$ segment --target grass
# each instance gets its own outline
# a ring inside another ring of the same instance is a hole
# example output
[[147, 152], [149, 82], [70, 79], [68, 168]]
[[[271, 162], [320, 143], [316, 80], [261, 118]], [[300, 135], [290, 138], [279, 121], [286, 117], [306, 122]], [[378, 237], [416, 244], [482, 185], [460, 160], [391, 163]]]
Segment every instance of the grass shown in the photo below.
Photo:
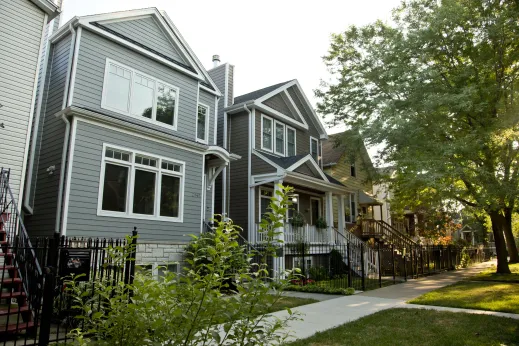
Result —
[[486, 345], [519, 345], [519, 321], [500, 317], [447, 312], [419, 309], [389, 309], [365, 317], [360, 319], [326, 331], [318, 333], [312, 337], [287, 344], [293, 346], [337, 346], [342, 345], [365, 346], [379, 345], [426, 346], [455, 346], [468, 345], [473, 346]]
[[509, 264], [510, 271], [513, 273], [509, 274], [495, 274], [496, 268], [495, 264], [489, 268], [467, 279], [469, 280], [484, 281], [509, 282], [519, 283], [519, 263], [514, 264]]
[[273, 312], [277, 311], [284, 310], [287, 308], [293, 308], [299, 306], [306, 305], [318, 302], [317, 300], [308, 298], [286, 297], [281, 297], [269, 310], [269, 312]]
[[419, 297], [408, 302], [412, 304], [433, 305], [438, 306], [495, 311], [514, 313], [519, 313], [519, 284], [508, 282], [463, 281], [427, 293]]

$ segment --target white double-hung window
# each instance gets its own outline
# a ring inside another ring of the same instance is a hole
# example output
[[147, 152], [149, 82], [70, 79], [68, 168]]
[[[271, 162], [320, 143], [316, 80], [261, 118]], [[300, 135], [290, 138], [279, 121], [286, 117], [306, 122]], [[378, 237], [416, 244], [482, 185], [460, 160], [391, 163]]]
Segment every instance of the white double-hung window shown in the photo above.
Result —
[[126, 66], [107, 58], [106, 64], [103, 88], [101, 107], [115, 112], [135, 117], [142, 120], [155, 123], [162, 126], [166, 126], [176, 130], [177, 124], [178, 102], [179, 92], [178, 88], [156, 78], [147, 75], [135, 69]]
[[286, 156], [295, 156], [296, 154], [296, 130], [288, 126], [286, 126]]
[[197, 141], [207, 144], [208, 143], [209, 121], [209, 107], [202, 104], [198, 104], [197, 111], [197, 121], [196, 125]]
[[318, 146], [318, 141], [316, 138], [312, 137], [310, 137], [310, 153], [311, 155], [317, 163], [319, 163]]
[[184, 177], [185, 163], [174, 159], [165, 158], [107, 144], [106, 143], [103, 147], [103, 153], [100, 185], [99, 190], [98, 215], [107, 216], [165, 220], [175, 222], [182, 222], [182, 214]]
[[285, 152], [285, 126], [284, 124], [277, 121], [275, 121], [275, 153], [284, 156]]
[[273, 150], [273, 141], [272, 132], [273, 122], [272, 118], [270, 118], [262, 114], [261, 119], [261, 131], [262, 135], [261, 142], [261, 149], [272, 152]]
[[296, 156], [296, 130], [293, 128], [277, 120], [275, 120], [263, 114], [261, 116], [261, 149], [267, 151], [272, 152], [281, 156]]

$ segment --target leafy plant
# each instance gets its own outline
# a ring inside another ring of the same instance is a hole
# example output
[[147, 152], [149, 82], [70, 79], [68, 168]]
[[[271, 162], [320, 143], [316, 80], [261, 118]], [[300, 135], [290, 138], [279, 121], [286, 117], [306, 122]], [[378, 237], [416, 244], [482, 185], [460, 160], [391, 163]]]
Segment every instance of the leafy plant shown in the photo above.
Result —
[[329, 273], [327, 269], [325, 267], [321, 266], [317, 267], [312, 267], [308, 269], [310, 279], [317, 280], [321, 280], [325, 279], [329, 277]]
[[[260, 226], [267, 242], [260, 252], [247, 253], [245, 247], [238, 244], [240, 228], [228, 220], [218, 222], [213, 236], [192, 236], [193, 240], [188, 249], [186, 259], [187, 264], [182, 274], [165, 271], [163, 276], [157, 280], [145, 272], [136, 272], [133, 284], [94, 279], [86, 291], [76, 276], [67, 283], [67, 290], [73, 298], [75, 308], [82, 313], [75, 318], [82, 322], [80, 327], [73, 330], [70, 335], [74, 337], [76, 344], [83, 345], [93, 343], [100, 345], [268, 345], [282, 343], [290, 333], [282, 330], [289, 321], [300, 318], [288, 308], [288, 317], [276, 318], [268, 314], [282, 297], [282, 291], [290, 283], [283, 277], [290, 277], [292, 273], [270, 273], [267, 264], [267, 257], [275, 257], [280, 243], [279, 230], [283, 223], [287, 202], [286, 194], [291, 189], [281, 186], [276, 198], [271, 202], [270, 209]], [[110, 258], [115, 258], [121, 264], [128, 259], [129, 250], [125, 248], [109, 249]], [[222, 291], [227, 290], [232, 279], [235, 295], [224, 298]], [[237, 258], [245, 257], [245, 264], [236, 265]], [[253, 263], [253, 256], [259, 256], [261, 263]]]
[[290, 222], [293, 227], [300, 227], [304, 226], [305, 220], [304, 215], [299, 212], [294, 212], [292, 219], [291, 218]]
[[461, 252], [460, 266], [461, 268], [465, 268], [469, 267], [472, 261], [466, 247], [463, 247], [462, 251]]
[[326, 221], [323, 217], [319, 217], [316, 221], [315, 225], [318, 230], [322, 230], [327, 229], [328, 226]]

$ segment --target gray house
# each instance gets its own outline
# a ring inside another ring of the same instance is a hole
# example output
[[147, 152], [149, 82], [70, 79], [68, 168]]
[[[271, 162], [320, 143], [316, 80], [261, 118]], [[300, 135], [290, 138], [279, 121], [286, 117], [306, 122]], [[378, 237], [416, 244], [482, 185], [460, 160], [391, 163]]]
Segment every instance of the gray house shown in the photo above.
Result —
[[[290, 185], [296, 188], [292, 197], [293, 209], [287, 217], [289, 221], [294, 212], [299, 212], [305, 220], [304, 231], [309, 242], [316, 243], [328, 243], [334, 241], [336, 232], [344, 233], [345, 227], [344, 217], [340, 217], [334, 222], [334, 209], [339, 210], [338, 215], [345, 215], [345, 197], [351, 192], [342, 184], [322, 171], [322, 143], [329, 137], [296, 79], [277, 84], [233, 98], [234, 66], [224, 63], [208, 71], [224, 95], [220, 103], [218, 128], [223, 130], [218, 143], [228, 150], [241, 156], [242, 159], [225, 168], [225, 173], [219, 181], [216, 190], [215, 210], [230, 217], [237, 224], [243, 227], [243, 236], [253, 243], [262, 242], [261, 236], [258, 232], [258, 225], [279, 184]], [[294, 241], [295, 233], [288, 221], [283, 230], [285, 243]], [[326, 232], [318, 231], [315, 226], [318, 218], [323, 218], [329, 226]]]
[[201, 233], [204, 221], [211, 220], [214, 210], [214, 181], [223, 168], [239, 157], [216, 145], [217, 106], [221, 93], [167, 15], [154, 8], [80, 17], [74, 17], [50, 37], [50, 58], [45, 83], [46, 87], [37, 132], [36, 157], [27, 204], [34, 212], [25, 219], [30, 236], [48, 236], [56, 232], [72, 237], [122, 237], [137, 227], [140, 245], [138, 262], [157, 262], [178, 259], [179, 246], [190, 240], [185, 235]]
[[10, 170], [10, 184], [15, 198], [20, 206], [25, 179], [26, 164], [29, 154], [29, 150], [32, 132], [32, 125], [38, 96], [37, 79], [44, 67], [43, 59], [46, 46], [46, 38], [53, 25], [49, 23], [58, 15], [61, 1], [41, 0], [11, 0], [0, 2], [0, 149], [0, 167]]

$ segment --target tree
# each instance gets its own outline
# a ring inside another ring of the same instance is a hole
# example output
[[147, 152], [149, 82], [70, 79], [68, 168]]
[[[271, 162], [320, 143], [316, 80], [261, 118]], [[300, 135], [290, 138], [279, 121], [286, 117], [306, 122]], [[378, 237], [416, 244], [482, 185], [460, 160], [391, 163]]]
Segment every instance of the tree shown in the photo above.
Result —
[[333, 114], [336, 121], [343, 121], [353, 129], [361, 132], [368, 145], [383, 143], [386, 148], [378, 153], [380, 159], [395, 165], [398, 177], [406, 176], [411, 184], [435, 189], [443, 198], [456, 200], [467, 206], [486, 212], [492, 221], [498, 259], [497, 272], [509, 273], [504, 235], [506, 208], [513, 208], [519, 187], [519, 129], [517, 117], [519, 69], [519, 9], [516, 0], [408, 0], [393, 12], [393, 24], [378, 22], [362, 27], [351, 26], [344, 33], [332, 35], [331, 46], [324, 59], [334, 79], [323, 83], [316, 94], [320, 99], [318, 110], [323, 114]]

